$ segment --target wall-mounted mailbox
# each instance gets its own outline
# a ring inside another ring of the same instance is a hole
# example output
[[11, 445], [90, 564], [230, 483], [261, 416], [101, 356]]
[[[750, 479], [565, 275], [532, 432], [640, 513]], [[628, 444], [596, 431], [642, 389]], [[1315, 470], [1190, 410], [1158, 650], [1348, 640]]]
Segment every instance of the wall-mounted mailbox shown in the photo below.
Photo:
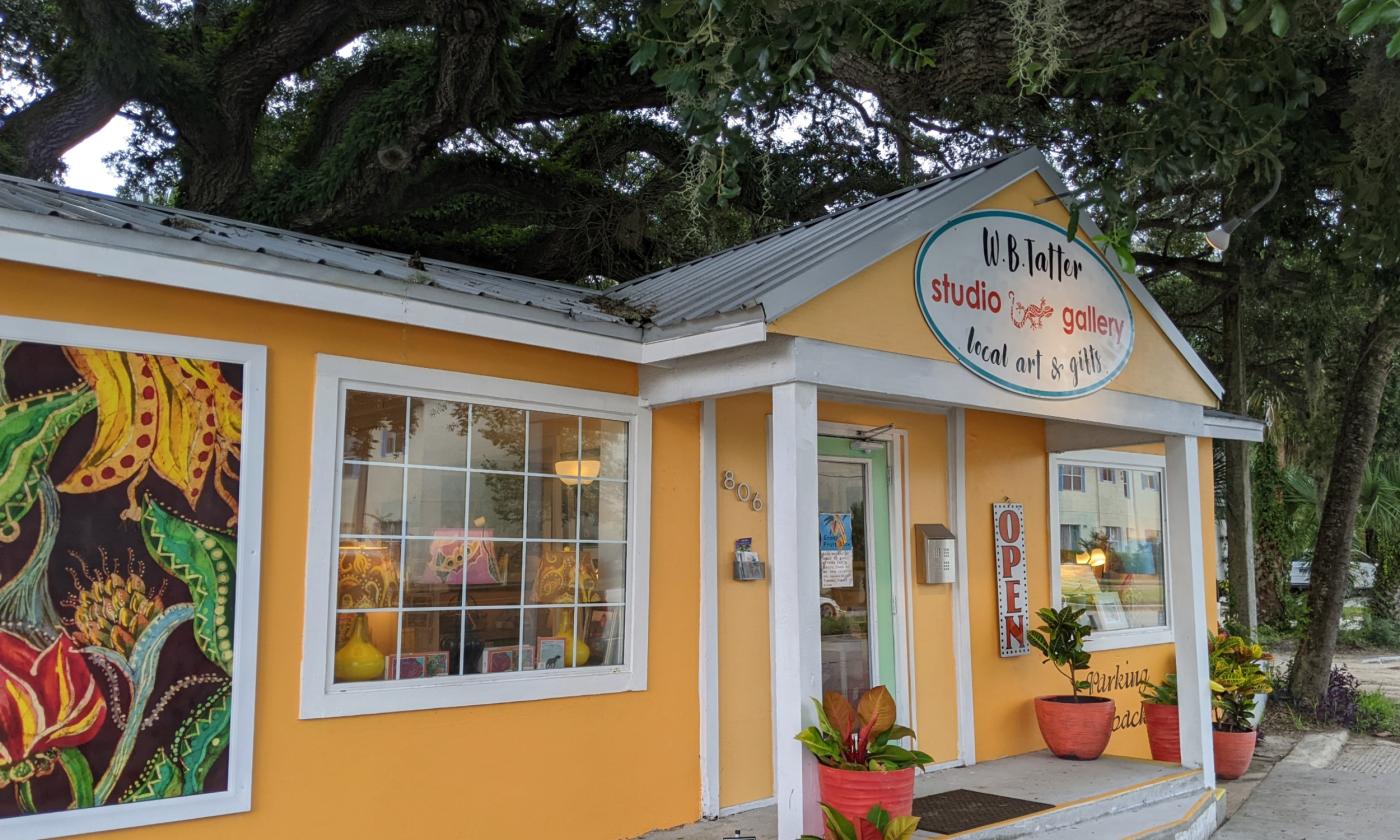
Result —
[[756, 552], [752, 550], [752, 538], [743, 538], [736, 541], [735, 546], [735, 556], [733, 568], [734, 581], [745, 581], [764, 580], [766, 576], [765, 565]]
[[956, 539], [953, 533], [943, 524], [920, 524], [916, 526], [921, 574], [920, 581], [925, 584], [942, 584], [955, 582], [957, 578], [956, 557]]

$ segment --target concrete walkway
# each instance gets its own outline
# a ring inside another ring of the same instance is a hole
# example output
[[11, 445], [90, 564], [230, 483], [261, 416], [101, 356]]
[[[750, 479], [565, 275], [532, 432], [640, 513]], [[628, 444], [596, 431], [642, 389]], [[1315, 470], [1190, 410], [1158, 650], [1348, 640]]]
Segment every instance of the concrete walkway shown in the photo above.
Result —
[[1315, 733], [1305, 736], [1289, 756], [1277, 763], [1215, 837], [1219, 840], [1371, 840], [1400, 837], [1400, 743], [1355, 735], [1348, 741], [1343, 733]]

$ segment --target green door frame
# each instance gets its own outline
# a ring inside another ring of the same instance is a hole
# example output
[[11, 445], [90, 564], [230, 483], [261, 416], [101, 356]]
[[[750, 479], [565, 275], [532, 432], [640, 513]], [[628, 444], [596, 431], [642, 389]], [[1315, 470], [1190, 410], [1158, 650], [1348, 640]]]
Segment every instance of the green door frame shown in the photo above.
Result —
[[875, 641], [872, 658], [877, 682], [886, 686], [895, 697], [900, 697], [896, 649], [893, 570], [891, 545], [890, 492], [890, 476], [888, 462], [888, 446], [883, 444], [870, 451], [854, 448], [852, 439], [826, 435], [818, 435], [818, 457], [867, 462], [869, 506], [866, 527], [867, 548], [872, 550], [867, 563], [873, 562], [875, 573], [872, 581], [874, 590], [867, 618], [872, 627], [872, 636]]

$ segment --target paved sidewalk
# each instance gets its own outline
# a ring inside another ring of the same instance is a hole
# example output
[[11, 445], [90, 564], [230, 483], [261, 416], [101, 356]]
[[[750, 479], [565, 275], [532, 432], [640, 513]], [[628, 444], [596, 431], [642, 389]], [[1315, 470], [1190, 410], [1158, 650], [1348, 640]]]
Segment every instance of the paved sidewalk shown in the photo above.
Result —
[[1278, 763], [1215, 837], [1221, 840], [1372, 840], [1400, 837], [1400, 743], [1355, 735], [1338, 751], [1336, 743], [1327, 743], [1328, 732], [1307, 735], [1290, 756]]

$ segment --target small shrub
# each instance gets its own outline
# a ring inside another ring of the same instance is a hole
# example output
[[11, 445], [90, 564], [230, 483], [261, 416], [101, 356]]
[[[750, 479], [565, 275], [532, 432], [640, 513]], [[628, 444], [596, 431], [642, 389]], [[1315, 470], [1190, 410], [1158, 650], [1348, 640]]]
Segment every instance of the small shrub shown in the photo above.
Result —
[[1361, 692], [1359, 682], [1349, 670], [1342, 666], [1334, 666], [1331, 672], [1327, 690], [1321, 703], [1315, 711], [1315, 718], [1320, 722], [1350, 728], [1356, 723]]
[[1339, 630], [1338, 645], [1346, 648], [1359, 649], [1379, 648], [1392, 649], [1400, 649], [1400, 621], [1381, 618], [1367, 618], [1360, 627]]
[[1400, 704], [1379, 691], [1367, 691], [1359, 695], [1355, 718], [1351, 726], [1352, 731], [1366, 733], [1393, 732], [1400, 728]]

